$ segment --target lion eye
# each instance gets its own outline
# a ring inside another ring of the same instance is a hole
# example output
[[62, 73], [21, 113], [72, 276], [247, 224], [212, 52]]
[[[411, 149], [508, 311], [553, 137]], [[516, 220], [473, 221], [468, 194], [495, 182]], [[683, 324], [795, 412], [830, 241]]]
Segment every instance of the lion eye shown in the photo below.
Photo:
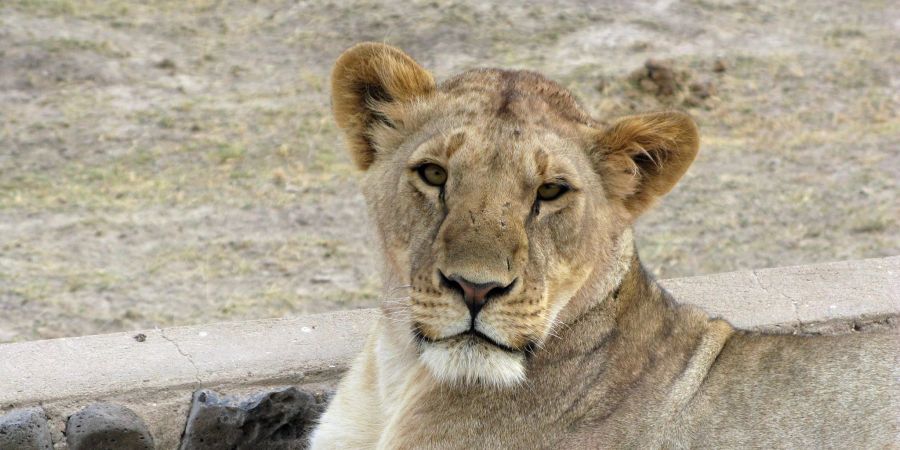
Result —
[[435, 164], [428, 163], [418, 167], [417, 171], [422, 180], [426, 183], [430, 185], [439, 187], [444, 185], [447, 180], [447, 173], [445, 169]]
[[558, 198], [568, 191], [568, 187], [560, 184], [554, 183], [547, 183], [542, 185], [538, 188], [537, 195], [539, 200], [546, 201], [550, 201], [554, 200]]

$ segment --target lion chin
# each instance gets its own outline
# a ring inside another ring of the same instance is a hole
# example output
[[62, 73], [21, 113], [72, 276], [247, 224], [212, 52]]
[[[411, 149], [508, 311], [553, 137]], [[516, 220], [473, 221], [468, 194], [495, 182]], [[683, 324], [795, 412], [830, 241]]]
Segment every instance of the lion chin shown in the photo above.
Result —
[[482, 385], [500, 388], [518, 385], [525, 380], [525, 356], [523, 352], [516, 352], [501, 348], [475, 336], [465, 335], [442, 341], [423, 343], [420, 359], [432, 374], [439, 382], [451, 385]]

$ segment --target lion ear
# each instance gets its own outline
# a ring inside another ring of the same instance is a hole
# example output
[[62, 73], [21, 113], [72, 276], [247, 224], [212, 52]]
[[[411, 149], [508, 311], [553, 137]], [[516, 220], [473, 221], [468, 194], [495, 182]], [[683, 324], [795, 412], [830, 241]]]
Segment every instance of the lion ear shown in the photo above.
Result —
[[695, 159], [699, 146], [699, 136], [696, 124], [687, 114], [679, 112], [660, 112], [621, 118], [602, 132], [595, 139], [595, 147], [592, 152], [592, 158], [610, 196], [621, 201], [633, 218], [650, 208], [655, 200], [670, 191]]
[[409, 56], [399, 49], [380, 43], [360, 43], [346, 50], [337, 60], [331, 76], [333, 114], [337, 124], [345, 133], [354, 160], [359, 168], [367, 169], [375, 159], [375, 151], [370, 138], [371, 127], [380, 123], [392, 127], [391, 120], [378, 110], [386, 103], [405, 102], [427, 94], [436, 89], [433, 77]]

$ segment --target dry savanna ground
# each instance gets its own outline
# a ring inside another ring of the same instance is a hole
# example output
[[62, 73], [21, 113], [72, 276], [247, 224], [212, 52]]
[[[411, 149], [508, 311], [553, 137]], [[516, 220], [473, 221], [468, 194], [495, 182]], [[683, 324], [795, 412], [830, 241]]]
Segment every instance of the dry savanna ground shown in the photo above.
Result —
[[687, 109], [702, 125], [702, 155], [677, 189], [637, 226], [641, 252], [648, 265], [663, 277], [899, 254], [897, 180], [900, 176], [900, 9], [887, 0], [837, 1], [666, 0], [622, 2], [416, 1], [237, 1], [7, 0], [0, 3], [0, 342], [108, 332], [157, 326], [292, 315], [375, 305], [381, 296], [374, 253], [355, 173], [328, 112], [328, 76], [332, 62], [344, 48], [364, 39], [402, 46], [441, 79], [467, 68], [494, 66], [540, 70], [571, 88], [598, 118], [671, 107]]

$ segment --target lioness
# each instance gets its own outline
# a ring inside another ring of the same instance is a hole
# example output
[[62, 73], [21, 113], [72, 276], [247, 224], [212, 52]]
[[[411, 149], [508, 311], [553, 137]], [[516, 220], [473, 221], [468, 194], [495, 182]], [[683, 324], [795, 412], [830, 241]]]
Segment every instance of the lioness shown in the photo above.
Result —
[[468, 71], [437, 86], [432, 76], [400, 49], [368, 42], [348, 49], [338, 60], [332, 75], [333, 114], [363, 175], [362, 186], [382, 244], [386, 296], [380, 320], [312, 436], [312, 448], [460, 448], [560, 448], [805, 447], [882, 448], [900, 445], [899, 330], [826, 337], [771, 335], [739, 330], [692, 307], [679, 305], [644, 271], [633, 245], [631, 224], [683, 176], [699, 149], [698, 129], [686, 113], [665, 112], [625, 117], [605, 126], [590, 117], [567, 90], [534, 72], [488, 69]]

